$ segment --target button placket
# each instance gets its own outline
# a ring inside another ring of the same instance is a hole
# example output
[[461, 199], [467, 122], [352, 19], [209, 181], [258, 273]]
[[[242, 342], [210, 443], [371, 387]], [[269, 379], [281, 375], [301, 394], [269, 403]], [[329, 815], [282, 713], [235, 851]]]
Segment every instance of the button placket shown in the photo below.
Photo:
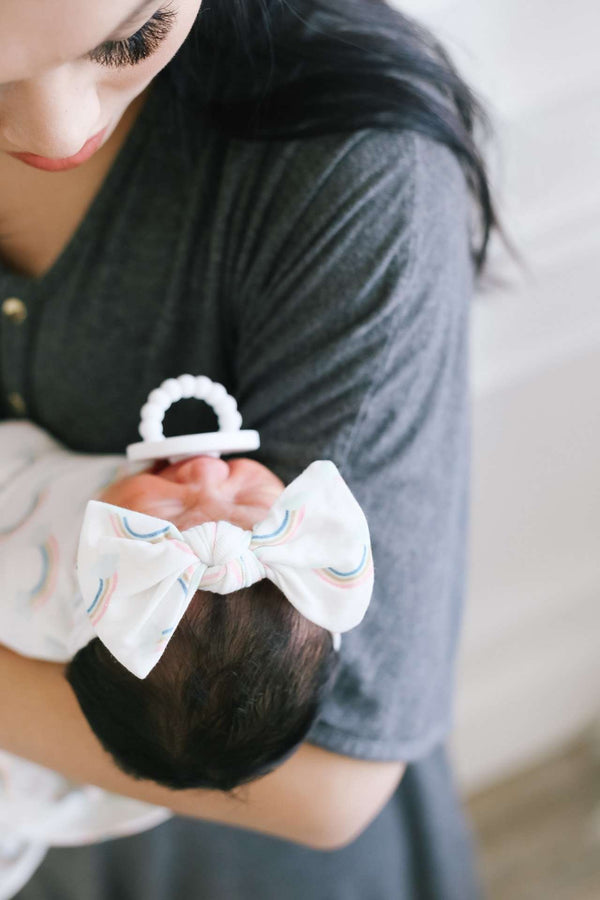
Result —
[[28, 412], [26, 397], [26, 365], [28, 334], [28, 306], [25, 300], [8, 292], [0, 304], [0, 360], [2, 368], [2, 387], [8, 414], [17, 417], [25, 417]]

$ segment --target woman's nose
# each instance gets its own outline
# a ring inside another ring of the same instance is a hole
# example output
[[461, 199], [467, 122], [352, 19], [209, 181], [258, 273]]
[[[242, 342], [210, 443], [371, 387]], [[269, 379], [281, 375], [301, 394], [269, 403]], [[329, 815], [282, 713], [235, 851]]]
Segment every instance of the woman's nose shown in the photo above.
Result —
[[8, 142], [11, 146], [2, 148], [14, 152], [26, 152], [46, 157], [61, 159], [75, 155], [89, 139], [97, 133], [106, 123], [100, 121], [101, 110], [95, 83], [86, 79], [84, 73], [77, 72], [75, 64], [65, 64], [46, 72], [38, 77], [14, 83], [6, 89], [0, 101], [0, 132], [3, 143]]

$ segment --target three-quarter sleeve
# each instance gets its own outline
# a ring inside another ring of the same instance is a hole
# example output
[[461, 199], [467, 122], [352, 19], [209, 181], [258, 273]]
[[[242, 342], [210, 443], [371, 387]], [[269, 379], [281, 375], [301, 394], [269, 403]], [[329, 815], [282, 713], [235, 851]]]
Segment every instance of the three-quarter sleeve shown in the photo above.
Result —
[[370, 130], [294, 143], [264, 204], [254, 212], [243, 240], [247, 251], [231, 314], [235, 324], [235, 389], [245, 426], [260, 431], [261, 447], [254, 455], [288, 482], [314, 459], [333, 459], [364, 509], [371, 532], [375, 573], [374, 595], [363, 623], [343, 637], [338, 677], [311, 732], [309, 740], [332, 751], [367, 759], [414, 760], [445, 736], [450, 722], [453, 666], [464, 586], [468, 501], [469, 426], [468, 369], [468, 314], [472, 290], [468, 194], [460, 167], [448, 150], [416, 135]]

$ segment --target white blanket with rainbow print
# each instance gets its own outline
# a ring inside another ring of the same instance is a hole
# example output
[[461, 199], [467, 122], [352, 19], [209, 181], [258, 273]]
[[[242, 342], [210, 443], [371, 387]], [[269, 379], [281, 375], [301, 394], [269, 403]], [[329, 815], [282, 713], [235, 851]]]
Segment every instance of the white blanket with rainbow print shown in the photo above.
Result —
[[[26, 421], [0, 422], [0, 643], [23, 655], [63, 663], [76, 652], [80, 600], [74, 568], [80, 527], [87, 501], [95, 497], [103, 487], [126, 472], [124, 456], [94, 456], [70, 452], [35, 425]], [[50, 770], [0, 751], [0, 900], [12, 898], [30, 878], [51, 845], [75, 845], [135, 833], [156, 826], [170, 815], [167, 810], [109, 793], [93, 786], [79, 785]]]

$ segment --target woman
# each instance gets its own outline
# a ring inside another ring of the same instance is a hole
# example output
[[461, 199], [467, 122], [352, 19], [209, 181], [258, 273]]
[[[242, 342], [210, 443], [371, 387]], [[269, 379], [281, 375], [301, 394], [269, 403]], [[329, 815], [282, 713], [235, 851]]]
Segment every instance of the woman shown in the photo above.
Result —
[[[175, 819], [145, 834], [92, 847], [54, 850], [19, 898], [103, 898], [357, 898], [475, 898], [478, 894], [465, 830], [444, 754], [464, 572], [468, 462], [467, 323], [473, 264], [481, 266], [493, 217], [484, 171], [472, 139], [475, 102], [440, 50], [399, 14], [375, 0], [204, 0], [137, 3], [131, 0], [1, 0], [0, 9], [0, 280], [3, 296], [0, 355], [2, 415], [32, 418], [73, 449], [115, 453], [136, 439], [137, 412], [149, 390], [169, 376], [192, 370], [222, 382], [238, 400], [245, 427], [261, 431], [259, 459], [287, 483], [314, 459], [333, 458], [365, 511], [372, 535], [377, 588], [365, 622], [344, 641], [339, 677], [306, 744], [280, 768], [234, 797], [207, 791], [173, 792], [125, 777], [107, 759], [86, 726], [59, 667], [0, 652], [0, 680], [12, 688], [0, 701], [0, 746], [78, 779], [161, 804], [196, 820]], [[180, 433], [212, 428], [210, 413], [183, 402], [169, 412], [168, 429]], [[480, 214], [481, 232], [473, 250], [467, 184]]]

